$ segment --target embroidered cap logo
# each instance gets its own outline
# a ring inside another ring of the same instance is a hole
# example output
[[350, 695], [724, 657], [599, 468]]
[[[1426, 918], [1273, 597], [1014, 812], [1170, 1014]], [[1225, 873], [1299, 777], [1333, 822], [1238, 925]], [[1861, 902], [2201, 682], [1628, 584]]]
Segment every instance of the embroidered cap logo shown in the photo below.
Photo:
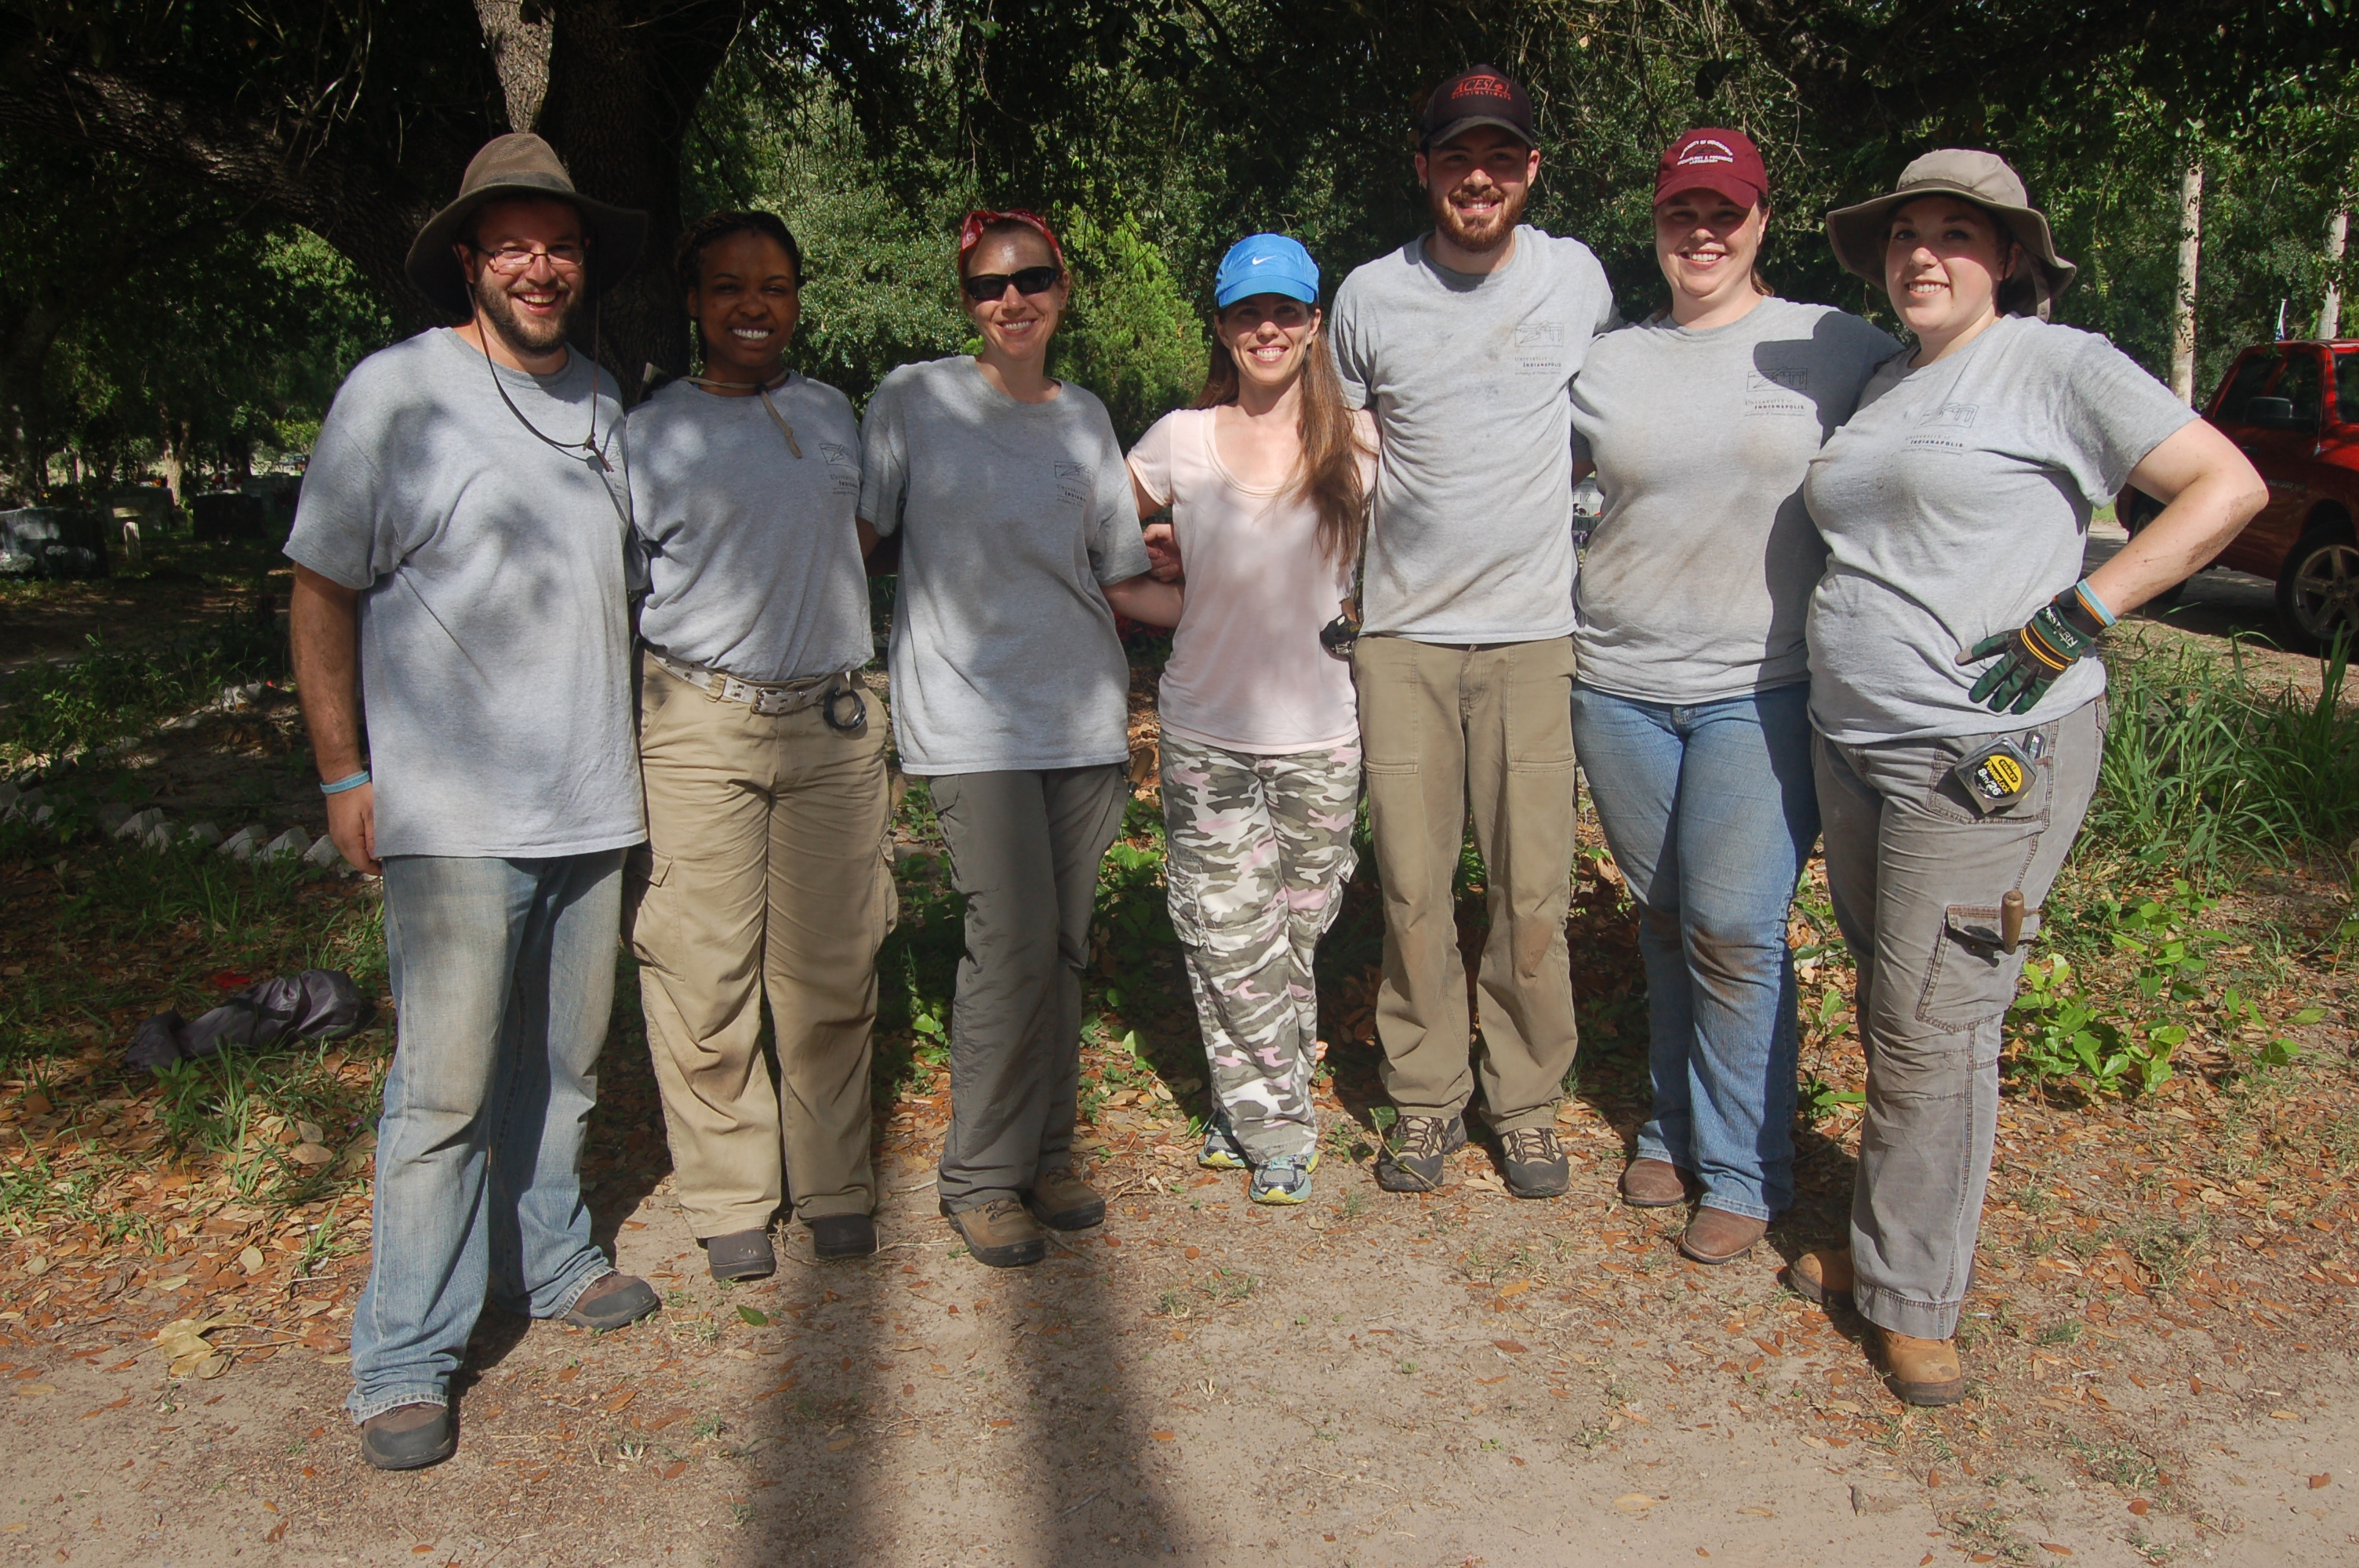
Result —
[[1698, 137], [1681, 149], [1676, 159], [1677, 164], [1683, 166], [1719, 164], [1734, 164], [1736, 160], [1734, 151], [1724, 142], [1710, 137]]

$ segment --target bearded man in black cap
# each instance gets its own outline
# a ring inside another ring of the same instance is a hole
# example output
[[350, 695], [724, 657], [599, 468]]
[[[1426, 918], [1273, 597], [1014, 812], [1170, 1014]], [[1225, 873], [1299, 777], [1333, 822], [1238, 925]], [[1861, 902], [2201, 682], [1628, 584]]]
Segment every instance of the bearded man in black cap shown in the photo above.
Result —
[[568, 348], [569, 330], [600, 289], [628, 273], [645, 239], [646, 216], [584, 199], [540, 138], [511, 134], [486, 145], [466, 169], [458, 199], [427, 222], [407, 261], [410, 278], [463, 325], [427, 331], [364, 360], [336, 395], [307, 472], [287, 554], [297, 563], [291, 620], [295, 667], [335, 843], [354, 867], [384, 878], [387, 958], [399, 1022], [378, 1132], [371, 1276], [353, 1319], [352, 1411], [370, 1465], [399, 1470], [438, 1463], [455, 1448], [449, 1390], [486, 1298], [511, 1311], [604, 1330], [637, 1321], [660, 1304], [646, 1281], [620, 1273], [592, 1241], [578, 1168], [612, 997], [625, 849], [645, 838], [631, 714], [619, 400], [592, 361]]

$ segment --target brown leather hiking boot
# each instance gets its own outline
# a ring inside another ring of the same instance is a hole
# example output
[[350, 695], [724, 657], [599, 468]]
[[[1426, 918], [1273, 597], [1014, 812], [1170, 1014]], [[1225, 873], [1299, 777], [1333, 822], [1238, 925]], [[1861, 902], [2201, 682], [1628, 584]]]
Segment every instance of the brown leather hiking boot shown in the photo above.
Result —
[[962, 1238], [975, 1260], [990, 1268], [1013, 1268], [1037, 1264], [1045, 1255], [1047, 1243], [1043, 1232], [1017, 1199], [1004, 1196], [977, 1206], [952, 1213], [945, 1206], [942, 1212]]
[[1633, 1160], [1620, 1177], [1619, 1189], [1623, 1202], [1629, 1206], [1647, 1207], [1672, 1206], [1685, 1202], [1689, 1195], [1686, 1173], [1669, 1162], [1649, 1158]]
[[1038, 1171], [1033, 1188], [1025, 1195], [1025, 1204], [1038, 1223], [1059, 1230], [1073, 1231], [1103, 1224], [1106, 1206], [1103, 1196], [1067, 1165]]
[[1680, 1252], [1693, 1260], [1709, 1265], [1722, 1265], [1744, 1257], [1767, 1232], [1767, 1221], [1705, 1206], [1699, 1206], [1679, 1244]]
[[1823, 1305], [1852, 1306], [1854, 1278], [1851, 1249], [1826, 1247], [1808, 1249], [1787, 1269], [1786, 1283], [1798, 1293]]
[[1438, 1191], [1443, 1186], [1446, 1158], [1466, 1143], [1462, 1119], [1458, 1116], [1444, 1118], [1422, 1115], [1401, 1115], [1378, 1155], [1375, 1173], [1378, 1185], [1386, 1191], [1409, 1193]]
[[1876, 1334], [1889, 1373], [1886, 1383], [1898, 1399], [1911, 1406], [1938, 1407], [1958, 1403], [1967, 1390], [1954, 1339], [1933, 1340], [1907, 1336], [1877, 1326]]

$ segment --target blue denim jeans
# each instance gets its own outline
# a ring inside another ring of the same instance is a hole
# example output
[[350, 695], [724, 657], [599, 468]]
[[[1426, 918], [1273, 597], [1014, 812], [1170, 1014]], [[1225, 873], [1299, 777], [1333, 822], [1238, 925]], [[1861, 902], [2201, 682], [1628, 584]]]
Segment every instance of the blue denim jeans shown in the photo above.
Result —
[[1805, 684], [1690, 707], [1647, 703], [1576, 685], [1571, 702], [1576, 745], [1609, 846], [1639, 908], [1641, 946], [1649, 990], [1652, 1115], [1638, 1133], [1637, 1152], [1695, 1173], [1710, 1207], [1766, 1220], [1790, 1205], [1798, 1063], [1797, 996], [1786, 927], [1798, 874], [1819, 831]]
[[619, 928], [623, 850], [538, 860], [388, 856], [384, 864], [388, 970], [397, 1012], [397, 1044], [378, 1126], [370, 1277], [353, 1317], [351, 1413], [356, 1422], [408, 1403], [443, 1403], [486, 1296], [506, 1309], [541, 1318], [561, 1315], [612, 1264], [593, 1244], [578, 1172], [613, 996]]

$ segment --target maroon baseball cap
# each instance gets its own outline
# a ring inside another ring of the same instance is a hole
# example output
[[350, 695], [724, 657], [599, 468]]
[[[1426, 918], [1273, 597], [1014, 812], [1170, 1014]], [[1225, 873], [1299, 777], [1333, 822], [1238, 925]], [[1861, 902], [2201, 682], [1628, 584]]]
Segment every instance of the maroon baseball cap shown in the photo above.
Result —
[[1740, 131], [1715, 126], [1688, 130], [1665, 149], [1659, 159], [1654, 200], [1658, 204], [1681, 190], [1706, 189], [1748, 209], [1761, 203], [1767, 196], [1767, 179], [1761, 157], [1754, 142]]
[[1420, 147], [1429, 149], [1474, 126], [1489, 124], [1510, 132], [1529, 146], [1537, 146], [1531, 105], [1524, 87], [1489, 64], [1478, 64], [1440, 82], [1430, 94], [1423, 111]]

